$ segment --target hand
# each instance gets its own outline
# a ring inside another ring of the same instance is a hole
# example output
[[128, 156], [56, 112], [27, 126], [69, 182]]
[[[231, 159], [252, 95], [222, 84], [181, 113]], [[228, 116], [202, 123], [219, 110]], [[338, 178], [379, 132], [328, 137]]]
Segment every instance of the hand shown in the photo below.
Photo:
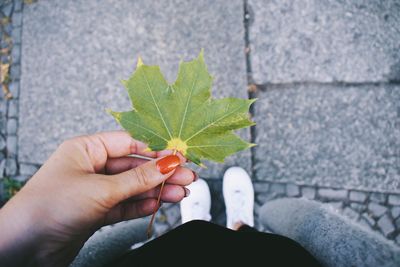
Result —
[[[156, 201], [161, 183], [166, 180], [161, 199], [165, 202], [178, 202], [189, 193], [184, 186], [190, 184], [196, 176], [190, 169], [179, 166], [165, 174], [161, 173], [159, 160], [148, 161], [141, 159], [123, 157], [132, 153], [158, 158], [171, 154], [171, 151], [147, 152], [145, 144], [134, 140], [125, 132], [107, 132], [88, 136], [79, 137], [65, 141], [29, 181], [16, 196], [11, 199], [0, 211], [0, 263], [4, 261], [13, 266], [68, 266], [72, 261], [88, 238], [101, 226], [125, 220], [146, 216], [158, 209]], [[178, 165], [183, 163], [187, 160], [179, 154]]]

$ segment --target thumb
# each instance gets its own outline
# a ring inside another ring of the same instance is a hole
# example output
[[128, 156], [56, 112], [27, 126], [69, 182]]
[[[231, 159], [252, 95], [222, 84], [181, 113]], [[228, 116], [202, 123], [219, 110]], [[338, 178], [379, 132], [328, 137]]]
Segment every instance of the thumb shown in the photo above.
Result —
[[181, 162], [179, 157], [175, 155], [169, 155], [162, 158], [155, 160], [150, 161], [137, 167], [132, 169], [110, 177], [117, 185], [118, 195], [120, 195], [122, 199], [125, 199], [141, 193], [143, 193], [155, 187], [160, 184], [172, 175]]

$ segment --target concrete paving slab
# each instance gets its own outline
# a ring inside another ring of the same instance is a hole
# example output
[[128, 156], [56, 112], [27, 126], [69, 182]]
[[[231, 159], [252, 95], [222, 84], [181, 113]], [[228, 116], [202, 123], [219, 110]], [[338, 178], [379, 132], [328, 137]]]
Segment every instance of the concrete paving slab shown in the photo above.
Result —
[[334, 81], [357, 82], [370, 82], [400, 80], [400, 3], [395, 0], [374, 1], [304, 0], [299, 1], [283, 0], [249, 0], [249, 5], [252, 12], [252, 23], [249, 29], [253, 77], [256, 83], [287, 83], [297, 81], [310, 81], [329, 82]]
[[[245, 60], [244, 52], [243, 3], [239, 0], [226, 2], [222, 1], [119, 1], [115, 0], [107, 1], [81, 0], [77, 1], [55, 1], [43, 0], [31, 5], [26, 5], [23, 12], [22, 65], [19, 134], [19, 160], [23, 162], [42, 164], [61, 141], [72, 136], [106, 130], [118, 129], [117, 125], [103, 109], [126, 110], [130, 109], [128, 97], [119, 81], [128, 77], [134, 69], [139, 54], [146, 64], [159, 64], [171, 83], [176, 77], [179, 59], [189, 60], [197, 56], [201, 48], [205, 48], [205, 57], [211, 73], [215, 76], [214, 95], [218, 97], [233, 96], [247, 98]], [[250, 152], [246, 151], [230, 158], [226, 166], [237, 164], [250, 170]], [[208, 169], [202, 170], [201, 177], [221, 177], [225, 165], [210, 165]], [[243, 137], [249, 138], [249, 130], [241, 131]]]
[[318, 85], [289, 85], [283, 89], [272, 86], [267, 88], [265, 92], [259, 94], [259, 99], [255, 104], [255, 120], [258, 124], [255, 131], [255, 173], [256, 179], [281, 182], [291, 182], [308, 185], [316, 185], [336, 188], [361, 189], [375, 191], [400, 192], [400, 87], [396, 85], [383, 85], [356, 87], [352, 86]]

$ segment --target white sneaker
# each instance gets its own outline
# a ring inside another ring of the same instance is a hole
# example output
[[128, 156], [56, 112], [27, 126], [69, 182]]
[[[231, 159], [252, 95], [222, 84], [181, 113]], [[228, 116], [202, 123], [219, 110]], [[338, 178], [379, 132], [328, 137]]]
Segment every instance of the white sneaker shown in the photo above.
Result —
[[238, 230], [234, 228], [236, 228], [238, 224], [245, 224], [250, 226], [254, 226], [254, 217], [253, 213], [254, 205], [254, 190], [251, 179], [247, 173], [243, 168], [237, 167], [231, 167], [225, 172], [223, 180], [223, 194], [225, 202], [226, 207], [227, 221], [227, 228]]
[[209, 188], [207, 183], [202, 179], [199, 179], [186, 187], [190, 190], [190, 195], [182, 200], [180, 204], [182, 223], [194, 220], [200, 220], [211, 221], [210, 209], [211, 211], [211, 196]]

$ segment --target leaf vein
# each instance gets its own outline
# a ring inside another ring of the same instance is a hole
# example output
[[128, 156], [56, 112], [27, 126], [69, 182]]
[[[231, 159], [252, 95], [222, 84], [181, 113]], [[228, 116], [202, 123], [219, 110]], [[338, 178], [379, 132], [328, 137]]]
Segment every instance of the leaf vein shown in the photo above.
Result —
[[131, 125], [138, 126], [143, 129], [164, 140], [167, 142], [168, 142], [168, 140], [162, 136], [151, 130], [137, 123], [135, 123], [129, 120], [124, 119], [120, 118], [122, 119], [119, 121], [123, 122], [122, 121], [126, 122], [126, 123]]
[[149, 83], [145, 73], [143, 70], [143, 76], [146, 81], [147, 86], [148, 90], [149, 91], [152, 98], [153, 102], [156, 107], [158, 112], [165, 127], [171, 139], [172, 139], [172, 136], [170, 131], [166, 124], [166, 123], [163, 116], [155, 99]]
[[188, 146], [188, 148], [192, 148], [203, 147], [230, 147], [237, 146], [237, 144], [233, 144], [229, 145], [230, 144], [226, 145], [219, 145], [215, 144], [217, 145], [202, 145]]
[[183, 115], [182, 120], [178, 137], [179, 139], [181, 136], [181, 134], [185, 120], [186, 120], [186, 116], [189, 104], [190, 101], [192, 96], [194, 87], [197, 82], [198, 78], [198, 73], [200, 72], [197, 72], [196, 75], [196, 77], [192, 84], [192, 85], [189, 96], [187, 99], [186, 104], [185, 111]]
[[205, 126], [201, 129], [195, 133], [190, 137], [185, 140], [184, 142], [187, 142], [202, 132], [216, 123], [221, 120], [234, 113], [238, 110], [242, 108], [240, 105], [239, 107], [226, 114], [225, 114], [216, 120], [212, 122]]

